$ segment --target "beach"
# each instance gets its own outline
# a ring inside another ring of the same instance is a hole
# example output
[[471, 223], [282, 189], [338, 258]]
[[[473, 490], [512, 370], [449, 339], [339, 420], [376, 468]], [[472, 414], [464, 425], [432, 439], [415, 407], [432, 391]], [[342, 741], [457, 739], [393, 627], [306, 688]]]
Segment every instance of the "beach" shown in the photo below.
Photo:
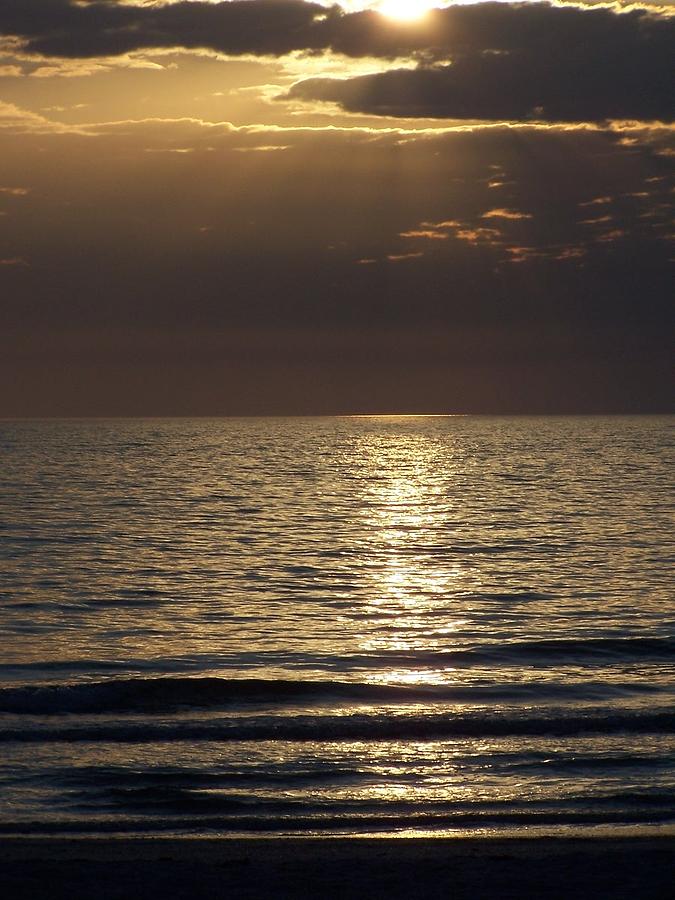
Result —
[[675, 838], [669, 835], [591, 838], [530, 838], [347, 839], [281, 838], [237, 839], [5, 838], [0, 846], [0, 891], [14, 900], [54, 900], [95, 897], [104, 900], [123, 898], [269, 898], [427, 898], [446, 897], [458, 900], [506, 900], [510, 898], [546, 898], [550, 900], [597, 898], [660, 900], [672, 896]]

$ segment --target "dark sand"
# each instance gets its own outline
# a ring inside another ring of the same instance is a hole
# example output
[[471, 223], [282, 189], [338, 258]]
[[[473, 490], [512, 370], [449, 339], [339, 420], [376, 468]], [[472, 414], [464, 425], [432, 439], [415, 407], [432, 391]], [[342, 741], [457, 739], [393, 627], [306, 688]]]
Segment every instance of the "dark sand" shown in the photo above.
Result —
[[675, 837], [631, 837], [625, 838], [442, 839], [141, 839], [133, 840], [110, 838], [88, 839], [4, 838], [0, 844], [0, 895], [11, 900], [64, 900], [157, 898], [161, 900], [216, 898], [392, 898], [455, 898], [459, 900], [499, 900], [535, 898], [550, 900], [641, 900], [671, 900], [675, 895]]

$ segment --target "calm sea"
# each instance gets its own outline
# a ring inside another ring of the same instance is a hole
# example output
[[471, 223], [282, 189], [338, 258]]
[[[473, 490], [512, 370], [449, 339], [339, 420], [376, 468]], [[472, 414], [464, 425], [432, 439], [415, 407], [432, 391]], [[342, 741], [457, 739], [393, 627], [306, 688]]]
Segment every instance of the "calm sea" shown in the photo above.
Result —
[[674, 418], [345, 417], [0, 422], [0, 830], [5, 833], [386, 834], [532, 832], [629, 826], [653, 828], [675, 823], [675, 611], [672, 594]]

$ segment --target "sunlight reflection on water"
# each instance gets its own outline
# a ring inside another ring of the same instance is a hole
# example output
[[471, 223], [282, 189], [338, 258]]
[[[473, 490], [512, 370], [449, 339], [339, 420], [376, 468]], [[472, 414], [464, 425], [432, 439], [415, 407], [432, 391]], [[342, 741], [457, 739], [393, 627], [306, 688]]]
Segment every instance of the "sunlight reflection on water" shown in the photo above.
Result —
[[1, 488], [0, 703], [6, 764], [0, 768], [0, 790], [15, 818], [104, 829], [119, 821], [132, 830], [355, 832], [416, 833], [489, 828], [661, 823], [675, 818], [673, 801], [675, 620], [671, 596], [672, 514], [672, 418], [353, 418], [1, 423]]

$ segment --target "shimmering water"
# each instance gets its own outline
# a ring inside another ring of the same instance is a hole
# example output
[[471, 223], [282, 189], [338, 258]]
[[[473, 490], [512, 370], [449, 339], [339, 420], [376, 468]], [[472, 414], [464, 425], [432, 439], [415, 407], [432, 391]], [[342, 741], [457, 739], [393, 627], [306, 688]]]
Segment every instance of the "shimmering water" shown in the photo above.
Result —
[[675, 823], [675, 609], [671, 588], [673, 541], [673, 418], [580, 418], [374, 417], [350, 418], [0, 422], [0, 802], [0, 828], [6, 832], [339, 833], [428, 833]]

